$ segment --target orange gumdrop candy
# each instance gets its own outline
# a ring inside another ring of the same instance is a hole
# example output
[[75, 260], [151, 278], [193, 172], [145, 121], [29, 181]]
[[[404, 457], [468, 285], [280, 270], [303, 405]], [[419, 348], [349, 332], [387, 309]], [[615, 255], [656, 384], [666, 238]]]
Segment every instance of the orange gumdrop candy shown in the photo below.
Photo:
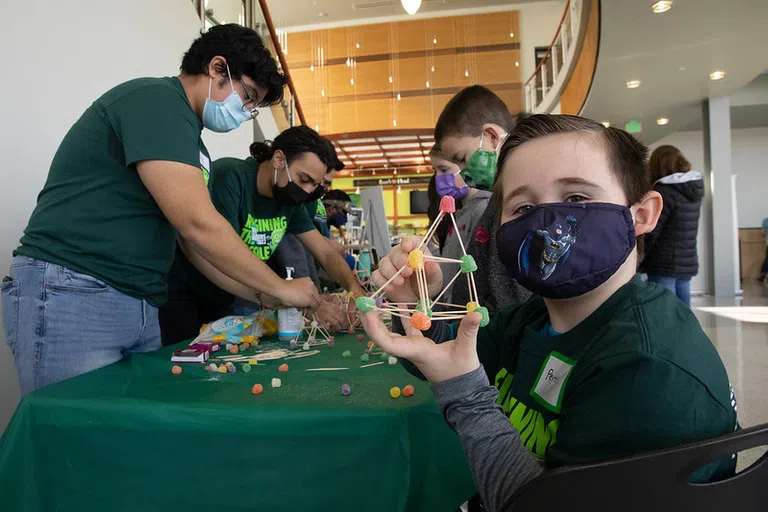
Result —
[[431, 326], [431, 321], [425, 313], [421, 312], [414, 312], [411, 317], [411, 322], [412, 326], [421, 331], [427, 331]]
[[402, 395], [406, 397], [408, 397], [412, 396], [415, 392], [415, 390], [413, 386], [409, 384], [404, 387], [402, 391]]
[[172, 367], [172, 372], [174, 375], [178, 375], [182, 373], [182, 369], [181, 366], [176, 365]]
[[278, 371], [281, 372], [286, 372], [290, 369], [289, 368], [288, 364], [284, 363], [278, 367]]
[[257, 382], [252, 388], [252, 394], [257, 395], [262, 393], [263, 392], [263, 388], [262, 384], [258, 384]]

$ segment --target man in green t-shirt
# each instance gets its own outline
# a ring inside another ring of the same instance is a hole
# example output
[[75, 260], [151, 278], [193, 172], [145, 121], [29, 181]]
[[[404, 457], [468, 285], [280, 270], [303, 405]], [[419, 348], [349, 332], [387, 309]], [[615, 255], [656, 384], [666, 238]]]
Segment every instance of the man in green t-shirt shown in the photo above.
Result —
[[[458, 432], [483, 499], [490, 510], [508, 510], [508, 501], [519, 487], [543, 469], [622, 457], [726, 435], [738, 428], [735, 401], [723, 362], [691, 311], [663, 286], [644, 283], [636, 274], [638, 256], [636, 237], [653, 231], [662, 209], [662, 197], [651, 189], [645, 167], [646, 147], [627, 133], [580, 117], [563, 115], [535, 115], [521, 122], [510, 134], [499, 154], [499, 171], [494, 188], [501, 223], [497, 238], [499, 257], [512, 278], [540, 297], [491, 315], [471, 297], [466, 316], [457, 330], [439, 321], [439, 307], [422, 309], [406, 320], [394, 322], [393, 330], [410, 336], [390, 334], [373, 311], [363, 319], [371, 339], [388, 352], [409, 359], [430, 382], [448, 423]], [[419, 296], [412, 270], [404, 264], [420, 241], [412, 238], [392, 250], [373, 277], [379, 286], [393, 278], [386, 294], [392, 302], [413, 303], [427, 299]], [[730, 456], [699, 468], [689, 477], [696, 482], [716, 481], [734, 473], [736, 459]], [[439, 266], [425, 255], [428, 295], [435, 297], [444, 283]], [[425, 311], [434, 316], [430, 327]]]
[[174, 257], [177, 237], [220, 273], [245, 283], [254, 297], [258, 291], [268, 291], [282, 302], [300, 307], [315, 306], [320, 299], [309, 279], [284, 282], [246, 248], [229, 223], [214, 209], [206, 186], [211, 174], [210, 157], [200, 136], [203, 126], [218, 132], [230, 131], [256, 115], [258, 107], [279, 103], [286, 80], [255, 31], [236, 25], [216, 26], [193, 42], [183, 58], [179, 76], [135, 79], [114, 87], [94, 102], [70, 129], [54, 156], [47, 179], [1, 288], [5, 337], [13, 353], [23, 393], [116, 362], [129, 353], [154, 350], [161, 345], [157, 309], [167, 298], [167, 279]]
[[[227, 158], [214, 161], [210, 190], [214, 206], [240, 236], [243, 243], [256, 257], [265, 262], [270, 259], [285, 236], [294, 235], [342, 287], [358, 296], [365, 294], [342, 257], [314, 227], [304, 205], [314, 197], [330, 178], [329, 173], [334, 173], [337, 160], [335, 152], [318, 133], [305, 125], [286, 129], [271, 143], [253, 143], [250, 148], [252, 157], [245, 160]], [[242, 283], [210, 270], [200, 256], [188, 250], [182, 239], [170, 277], [170, 299], [160, 310], [163, 344], [170, 344], [194, 337], [202, 325], [229, 313], [235, 296], [249, 299], [249, 289]]]

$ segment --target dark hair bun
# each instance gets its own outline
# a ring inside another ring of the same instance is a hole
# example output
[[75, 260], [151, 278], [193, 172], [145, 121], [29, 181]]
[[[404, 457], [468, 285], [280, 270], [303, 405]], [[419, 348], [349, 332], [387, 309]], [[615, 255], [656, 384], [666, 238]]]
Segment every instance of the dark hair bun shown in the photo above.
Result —
[[262, 142], [255, 142], [251, 144], [249, 149], [252, 157], [257, 160], [257, 162], [261, 163], [268, 160], [272, 158], [274, 152], [271, 141], [266, 141]]

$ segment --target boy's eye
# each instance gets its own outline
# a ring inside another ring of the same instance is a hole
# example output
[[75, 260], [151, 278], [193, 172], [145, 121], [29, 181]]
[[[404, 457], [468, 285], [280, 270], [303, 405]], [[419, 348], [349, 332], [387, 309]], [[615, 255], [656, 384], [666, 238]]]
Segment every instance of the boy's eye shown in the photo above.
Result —
[[574, 203], [586, 201], [589, 200], [584, 196], [576, 194], [575, 194], [568, 197], [565, 202], [570, 203]]
[[516, 209], [513, 214], [516, 216], [522, 215], [531, 209], [533, 207], [530, 205], [525, 205]]

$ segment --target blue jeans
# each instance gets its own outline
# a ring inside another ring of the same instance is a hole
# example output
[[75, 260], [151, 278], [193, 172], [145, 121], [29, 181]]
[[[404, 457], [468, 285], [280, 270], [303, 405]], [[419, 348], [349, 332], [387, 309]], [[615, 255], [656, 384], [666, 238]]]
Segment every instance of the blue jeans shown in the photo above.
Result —
[[161, 346], [157, 309], [145, 301], [127, 296], [97, 279], [49, 262], [18, 256], [13, 259], [9, 277], [2, 281], [2, 312], [5, 338], [14, 356], [22, 393], [27, 393], [41, 387], [117, 362], [128, 354], [153, 351]]
[[691, 278], [679, 278], [667, 276], [648, 275], [648, 281], [660, 284], [668, 289], [678, 297], [684, 304], [690, 308], [691, 303], [690, 294], [690, 286]]

